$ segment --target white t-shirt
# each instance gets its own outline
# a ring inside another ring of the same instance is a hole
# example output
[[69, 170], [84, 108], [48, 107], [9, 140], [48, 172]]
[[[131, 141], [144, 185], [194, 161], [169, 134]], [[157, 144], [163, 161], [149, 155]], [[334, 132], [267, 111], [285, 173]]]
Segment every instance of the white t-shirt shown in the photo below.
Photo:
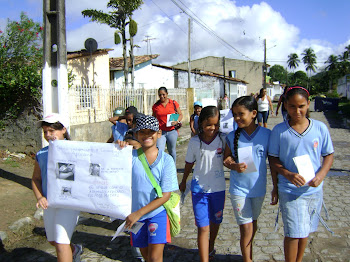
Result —
[[191, 191], [197, 193], [212, 193], [216, 192], [225, 191], [226, 188], [223, 167], [223, 160], [225, 140], [224, 134], [217, 134], [213, 140], [209, 144], [201, 140], [197, 135], [191, 138], [189, 142], [187, 152], [186, 159], [186, 163], [195, 163], [195, 166], [193, 174], [193, 179], [191, 185]]
[[258, 111], [260, 112], [264, 112], [268, 111], [269, 105], [268, 99], [266, 95], [263, 101], [260, 97], [257, 102], [258, 104]]

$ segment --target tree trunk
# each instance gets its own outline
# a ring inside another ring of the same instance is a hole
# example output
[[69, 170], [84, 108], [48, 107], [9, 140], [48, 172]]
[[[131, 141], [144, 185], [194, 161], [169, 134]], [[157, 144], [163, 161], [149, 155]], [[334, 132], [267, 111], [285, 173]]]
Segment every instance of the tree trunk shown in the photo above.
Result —
[[123, 48], [123, 52], [124, 68], [123, 67], [124, 74], [125, 88], [128, 88], [128, 67], [127, 50], [127, 46], [126, 31], [125, 33], [126, 28], [125, 21], [123, 24], [123, 30], [121, 30], [122, 40]]
[[134, 49], [133, 42], [133, 36], [130, 36], [130, 58], [131, 66], [130, 64], [131, 68], [131, 85], [133, 91], [134, 89], [134, 60], [133, 47]]

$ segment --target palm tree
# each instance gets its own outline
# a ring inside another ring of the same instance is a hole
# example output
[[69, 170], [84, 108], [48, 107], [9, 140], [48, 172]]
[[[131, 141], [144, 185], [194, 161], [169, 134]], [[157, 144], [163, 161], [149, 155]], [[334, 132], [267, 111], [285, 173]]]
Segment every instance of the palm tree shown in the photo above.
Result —
[[330, 77], [329, 88], [331, 88], [333, 83], [333, 79], [335, 79], [338, 77], [339, 67], [339, 60], [337, 56], [335, 55], [330, 55], [325, 63], [328, 64], [325, 69], [326, 70], [329, 77]]
[[345, 51], [346, 50], [343, 54], [343, 56], [347, 61], [349, 59], [350, 47], [350, 45], [349, 45], [345, 47]]
[[[316, 72], [316, 68], [317, 68], [315, 64], [317, 63], [316, 58], [317, 58], [315, 53], [313, 49], [312, 48], [308, 48], [304, 50], [305, 51], [301, 54], [303, 57], [302, 56], [302, 60], [305, 66], [307, 73], [308, 71], [308, 77], [310, 81], [310, 79], [311, 71]], [[308, 87], [309, 82], [308, 80], [307, 89]]]
[[[123, 0], [111, 0], [107, 3], [107, 7], [113, 9], [107, 13], [93, 9], [87, 9], [82, 11], [83, 17], [89, 17], [91, 21], [95, 21], [101, 23], [106, 24], [113, 28], [117, 29], [115, 37], [116, 39], [120, 39], [119, 34], [121, 35], [121, 40], [123, 47], [124, 72], [125, 86], [126, 88], [128, 85], [128, 73], [129, 69], [127, 57], [127, 42], [128, 40], [126, 36], [126, 28], [128, 24], [132, 23], [131, 17], [134, 11], [140, 7], [144, 2], [141, 0], [131, 0], [127, 1]], [[116, 40], [117, 43], [121, 41]]]
[[329, 65], [325, 68], [328, 71], [332, 71], [336, 69], [337, 69], [338, 63], [338, 57], [335, 55], [330, 55], [325, 63]]
[[288, 59], [287, 63], [289, 68], [293, 70], [293, 74], [296, 67], [297, 68], [299, 66], [300, 60], [298, 57], [299, 56], [295, 53], [291, 53], [293, 54], [288, 55]]

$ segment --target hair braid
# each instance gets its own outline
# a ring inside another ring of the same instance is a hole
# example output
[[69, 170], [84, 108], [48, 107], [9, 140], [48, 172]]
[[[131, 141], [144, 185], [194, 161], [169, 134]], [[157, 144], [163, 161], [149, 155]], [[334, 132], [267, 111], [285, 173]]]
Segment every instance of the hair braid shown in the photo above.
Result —
[[234, 159], [237, 164], [238, 162], [238, 142], [241, 132], [241, 128], [237, 128], [235, 132], [234, 141]]

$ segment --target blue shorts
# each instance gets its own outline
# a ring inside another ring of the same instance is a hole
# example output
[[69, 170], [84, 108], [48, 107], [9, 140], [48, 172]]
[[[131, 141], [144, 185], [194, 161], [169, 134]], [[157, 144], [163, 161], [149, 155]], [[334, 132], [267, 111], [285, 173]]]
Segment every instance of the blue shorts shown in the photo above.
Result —
[[263, 112], [258, 112], [257, 117], [259, 123], [267, 123], [268, 118], [269, 114], [269, 111], [261, 111]]
[[231, 201], [235, 216], [238, 225], [241, 225], [253, 222], [253, 220], [257, 220], [261, 212], [261, 210], [264, 199], [265, 196], [260, 197], [248, 198], [244, 196], [235, 195], [231, 195]]
[[135, 234], [131, 233], [131, 245], [135, 247], [143, 248], [148, 247], [149, 244], [161, 244], [170, 243], [171, 241], [170, 228], [170, 224], [167, 215], [166, 210], [163, 211], [151, 218], [140, 221], [140, 222], [145, 223], [135, 236]]
[[209, 226], [210, 222], [217, 224], [221, 223], [223, 219], [223, 212], [225, 201], [225, 191], [219, 191], [221, 192], [207, 193], [192, 193], [192, 200], [195, 220], [197, 227], [202, 227]]
[[282, 216], [284, 227], [284, 231], [285, 237], [296, 238], [304, 238], [308, 237], [309, 233], [315, 232], [317, 230], [319, 219], [319, 215], [321, 211], [323, 200], [323, 193], [322, 189], [311, 195], [303, 195], [299, 196], [288, 193], [283, 192], [279, 192], [279, 200]]

